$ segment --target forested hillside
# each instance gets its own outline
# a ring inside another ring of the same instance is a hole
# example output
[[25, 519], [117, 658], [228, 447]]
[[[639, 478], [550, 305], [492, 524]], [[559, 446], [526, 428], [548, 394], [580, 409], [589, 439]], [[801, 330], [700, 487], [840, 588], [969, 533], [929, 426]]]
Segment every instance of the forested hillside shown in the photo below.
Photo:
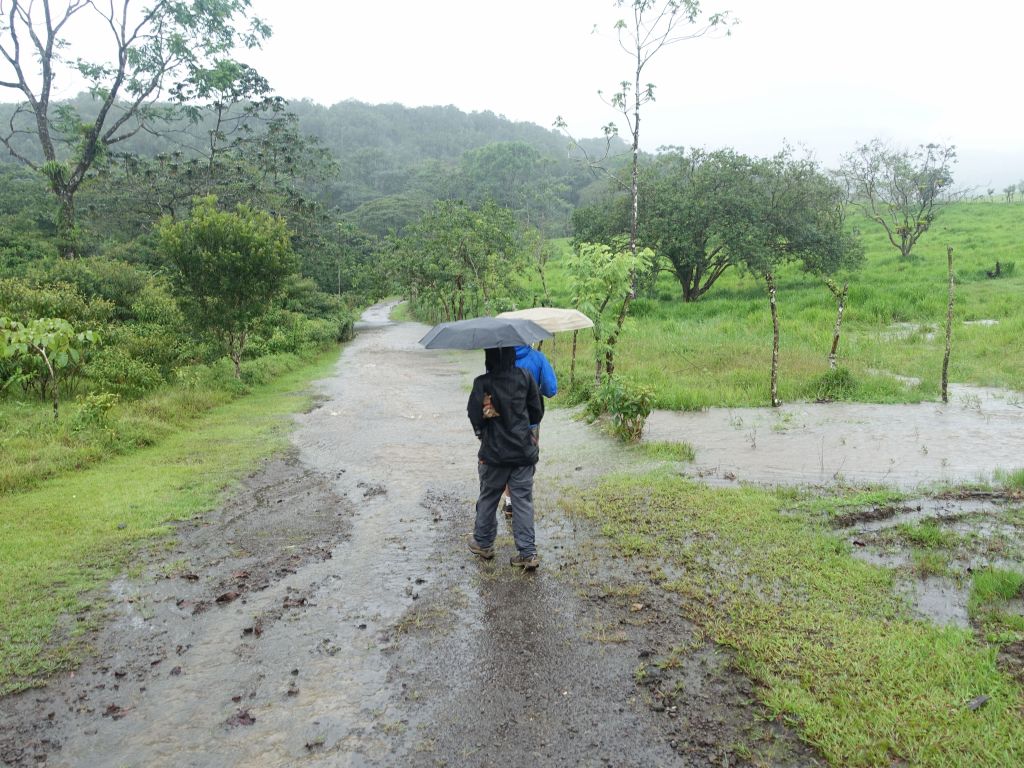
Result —
[[[506, 207], [525, 207], [531, 202], [521, 198], [527, 188], [534, 197], [534, 216], [550, 234], [567, 234], [571, 208], [578, 204], [596, 178], [579, 160], [580, 152], [570, 150], [568, 138], [556, 131], [530, 123], [514, 122], [488, 111], [465, 113], [453, 106], [408, 108], [398, 104], [373, 105], [349, 100], [327, 107], [308, 101], [288, 103], [273, 99], [261, 104], [229, 104], [221, 116], [214, 110], [199, 110], [160, 131], [138, 133], [121, 143], [109, 163], [116, 167], [118, 155], [169, 159], [169, 163], [199, 163], [211, 156], [211, 137], [219, 133], [222, 145], [238, 142], [271, 120], [283, 124], [285, 114], [291, 119], [291, 151], [299, 152], [305, 143], [323, 150], [329, 166], [317, 169], [309, 157], [295, 169], [301, 177], [312, 173], [322, 177], [316, 191], [317, 201], [327, 209], [348, 214], [347, 219], [371, 235], [382, 236], [401, 229], [424, 212], [435, 199], [493, 200]], [[13, 138], [13, 146], [27, 159], [40, 156], [27, 114], [14, 120], [27, 133]], [[85, 93], [66, 103], [85, 119], [96, 114], [96, 102]], [[582, 140], [581, 145], [593, 154], [604, 152], [604, 139]], [[0, 124], [10, 123], [14, 105], [0, 104]], [[183, 178], [178, 197], [185, 200], [193, 191]], [[622, 152], [626, 146], [616, 138], [613, 151]], [[15, 162], [9, 154], [3, 153], [3, 162]]]

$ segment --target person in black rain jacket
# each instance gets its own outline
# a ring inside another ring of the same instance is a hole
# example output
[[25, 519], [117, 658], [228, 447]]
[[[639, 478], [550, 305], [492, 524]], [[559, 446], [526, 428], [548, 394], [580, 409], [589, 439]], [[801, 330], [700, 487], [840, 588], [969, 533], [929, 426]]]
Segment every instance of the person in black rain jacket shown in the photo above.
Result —
[[515, 349], [511, 347], [485, 350], [486, 373], [475, 378], [466, 410], [475, 433], [480, 440], [478, 471], [480, 480], [480, 492], [476, 506], [476, 521], [469, 547], [474, 554], [486, 559], [494, 557], [494, 543], [497, 533], [497, 505], [507, 483], [513, 506], [512, 529], [518, 554], [510, 560], [513, 566], [531, 570], [539, 566], [535, 542], [533, 497], [533, 478], [539, 455], [536, 435], [530, 425], [539, 425], [544, 413], [537, 384], [528, 372], [515, 366]]

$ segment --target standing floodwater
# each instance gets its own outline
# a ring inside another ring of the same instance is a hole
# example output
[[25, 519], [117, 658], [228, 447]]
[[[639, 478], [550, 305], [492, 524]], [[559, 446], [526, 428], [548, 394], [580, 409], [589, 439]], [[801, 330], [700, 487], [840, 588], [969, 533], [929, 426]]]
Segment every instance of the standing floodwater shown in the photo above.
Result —
[[1010, 470], [1024, 465], [1024, 395], [1004, 390], [950, 385], [950, 403], [887, 405], [848, 403], [795, 403], [776, 408], [714, 408], [701, 412], [654, 411], [649, 420], [644, 439], [651, 441], [684, 441], [696, 448], [696, 473], [760, 483], [804, 484], [833, 483], [878, 483], [905, 488], [931, 484], [989, 481], [995, 468]]

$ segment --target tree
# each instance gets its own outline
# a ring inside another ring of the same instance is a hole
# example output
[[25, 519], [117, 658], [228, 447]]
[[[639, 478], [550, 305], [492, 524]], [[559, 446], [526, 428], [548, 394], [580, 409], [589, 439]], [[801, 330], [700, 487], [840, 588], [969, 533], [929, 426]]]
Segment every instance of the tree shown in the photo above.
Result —
[[240, 377], [240, 364], [248, 336], [256, 321], [269, 310], [272, 300], [281, 292], [285, 280], [294, 270], [296, 265], [290, 242], [290, 234], [283, 220], [239, 203], [233, 212], [218, 211], [216, 197], [198, 198], [189, 219], [177, 222], [168, 217], [162, 218], [158, 230], [160, 251], [175, 267], [173, 282], [183, 310], [199, 329], [211, 332], [221, 340], [234, 365], [236, 379]]
[[930, 227], [945, 205], [957, 196], [952, 190], [952, 167], [956, 161], [955, 146], [938, 144], [921, 145], [915, 150], [893, 148], [876, 139], [845, 155], [838, 174], [846, 183], [852, 204], [860, 208], [865, 216], [883, 227], [891, 244], [900, 252], [901, 258], [908, 259], [916, 243]]
[[[217, 72], [217, 88], [230, 89], [223, 78], [232, 70], [244, 82], [254, 74], [249, 68], [228, 66], [236, 46], [255, 47], [270, 34], [270, 29], [255, 17], [247, 30], [238, 29], [235, 24], [246, 19], [251, 0], [205, 0], [199, 3], [182, 0], [155, 0], [146, 8], [137, 0], [105, 4], [86, 0], [10, 0], [0, 26], [0, 55], [7, 75], [0, 74], [0, 86], [17, 92], [22, 100], [0, 140], [17, 160], [43, 173], [58, 204], [57, 231], [63, 256], [75, 256], [75, 197], [95, 165], [103, 163], [111, 149], [142, 131], [153, 130], [174, 115], [174, 110], [158, 104], [158, 99], [167, 94], [180, 101], [190, 93], [189, 82], [212, 81], [212, 72]], [[74, 74], [84, 80], [97, 108], [88, 118], [69, 104], [56, 104], [51, 100], [54, 79]], [[90, 36], [90, 22], [98, 21], [109, 35], [107, 61], [70, 60], [64, 54], [74, 36]], [[33, 135], [38, 153], [23, 153], [16, 139], [25, 134]]]
[[472, 206], [478, 206], [489, 200], [514, 212], [517, 218], [527, 227], [536, 227], [552, 234], [564, 233], [569, 214], [566, 185], [555, 177], [555, 161], [545, 157], [535, 148], [524, 142], [498, 142], [467, 151], [461, 159], [459, 169], [449, 181], [451, 197], [464, 200]]
[[22, 357], [41, 361], [44, 369], [41, 379], [40, 394], [45, 399], [47, 391], [52, 395], [54, 420], [59, 418], [60, 373], [70, 367], [77, 366], [82, 360], [82, 350], [87, 344], [99, 342], [99, 336], [94, 330], [75, 331], [70, 323], [60, 318], [42, 318], [31, 320], [26, 324], [0, 316], [0, 359], [7, 357], [15, 358]]
[[763, 277], [767, 285], [773, 328], [773, 342], [770, 381], [770, 397], [773, 408], [781, 405], [778, 395], [778, 364], [780, 336], [776, 273], [779, 266], [785, 262], [799, 260], [807, 270], [824, 275], [856, 263], [863, 256], [858, 242], [843, 229], [844, 190], [821, 172], [815, 161], [809, 158], [795, 159], [788, 149], [769, 159], [756, 161], [752, 166], [755, 205], [749, 218], [735, 222], [728, 246], [749, 271]]
[[[633, 63], [631, 79], [620, 81], [616, 91], [605, 100], [612, 108], [621, 113], [631, 135], [630, 212], [629, 247], [632, 265], [640, 265], [638, 238], [639, 208], [640, 123], [642, 106], [654, 101], [654, 83], [642, 83], [645, 68], [661, 50], [674, 44], [703, 36], [713, 30], [727, 27], [732, 22], [729, 12], [712, 13], [705, 17], [698, 0], [615, 0], [616, 7], [629, 9], [629, 17], [618, 21], [615, 26], [620, 46]], [[607, 373], [612, 376], [614, 368], [613, 354], [614, 344], [628, 314], [630, 303], [635, 296], [637, 275], [630, 274], [630, 290], [615, 323], [615, 329], [609, 336]], [[618, 134], [617, 126], [613, 122], [603, 129], [609, 141]], [[559, 116], [555, 125], [564, 130], [567, 124]], [[578, 147], [578, 142], [573, 141], [573, 146]]]
[[459, 201], [440, 201], [414, 224], [409, 226], [401, 239], [396, 242], [392, 272], [401, 289], [417, 309], [446, 320], [456, 320], [480, 314], [491, 314], [514, 305], [514, 300], [521, 292], [516, 276], [525, 272], [528, 266], [518, 233], [518, 227], [510, 211], [487, 202], [477, 211]]
[[651, 248], [669, 263], [680, 285], [684, 302], [695, 301], [702, 297], [729, 268], [742, 264], [738, 257], [739, 251], [730, 241], [741, 234], [740, 224], [754, 215], [756, 195], [754, 160], [728, 149], [709, 152], [694, 149], [688, 154], [680, 149], [670, 148], [641, 170], [640, 200], [646, 213], [639, 224], [638, 234], [642, 244]]
[[1015, 195], [1018, 189], [1016, 184], [1011, 184], [1004, 188], [1003, 192], [1007, 203], [1012, 203]]
[[[652, 252], [648, 249], [641, 249], [634, 258], [626, 240], [622, 238], [611, 246], [601, 243], [584, 243], [577, 247], [566, 263], [574, 306], [593, 320], [595, 384], [600, 384], [603, 375], [612, 376], [614, 370], [612, 348], [618, 336], [617, 321], [622, 314], [621, 305], [629, 300], [632, 277], [650, 267]], [[574, 381], [576, 337], [574, 332], [573, 353], [570, 381]]]

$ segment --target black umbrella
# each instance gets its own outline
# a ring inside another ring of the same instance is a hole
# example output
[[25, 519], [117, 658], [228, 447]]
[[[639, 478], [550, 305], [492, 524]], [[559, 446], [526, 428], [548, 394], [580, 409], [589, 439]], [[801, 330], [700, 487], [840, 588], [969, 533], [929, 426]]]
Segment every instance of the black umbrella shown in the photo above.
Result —
[[515, 318], [481, 317], [438, 324], [418, 342], [428, 349], [478, 349], [527, 345], [546, 339], [552, 338], [552, 334], [530, 320]]

